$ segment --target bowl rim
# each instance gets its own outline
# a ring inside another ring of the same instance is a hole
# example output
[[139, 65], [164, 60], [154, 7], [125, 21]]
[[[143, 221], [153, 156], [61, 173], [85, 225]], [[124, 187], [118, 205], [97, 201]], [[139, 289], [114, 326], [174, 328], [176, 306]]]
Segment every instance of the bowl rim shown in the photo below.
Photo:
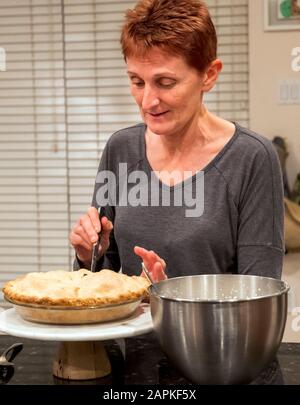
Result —
[[156, 288], [160, 284], [164, 284], [171, 280], [185, 279], [190, 278], [197, 278], [202, 276], [215, 278], [219, 276], [226, 277], [244, 277], [248, 278], [252, 277], [261, 279], [270, 280], [282, 283], [284, 287], [282, 290], [272, 294], [267, 294], [257, 297], [253, 297], [238, 299], [240, 298], [220, 299], [196, 299], [180, 298], [172, 297], [164, 295], [158, 293], [157, 289], [150, 285], [148, 289], [150, 297], [155, 296], [167, 301], [179, 302], [190, 303], [205, 303], [210, 304], [215, 303], [230, 304], [234, 303], [255, 301], [264, 299], [283, 295], [289, 292], [291, 286], [285, 281], [280, 279], [276, 279], [271, 277], [267, 277], [254, 275], [234, 274], [201, 274], [197, 275], [193, 275], [174, 277], [166, 279], [156, 283], [155, 284]]

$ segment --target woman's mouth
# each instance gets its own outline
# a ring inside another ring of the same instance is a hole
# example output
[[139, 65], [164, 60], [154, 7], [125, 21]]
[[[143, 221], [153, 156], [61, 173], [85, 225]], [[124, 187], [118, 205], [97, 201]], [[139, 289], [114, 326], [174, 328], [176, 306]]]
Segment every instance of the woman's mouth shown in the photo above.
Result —
[[167, 111], [163, 111], [165, 112], [157, 113], [150, 113], [150, 112], [148, 113], [151, 117], [156, 118], [162, 117], [163, 116], [167, 113], [169, 112]]

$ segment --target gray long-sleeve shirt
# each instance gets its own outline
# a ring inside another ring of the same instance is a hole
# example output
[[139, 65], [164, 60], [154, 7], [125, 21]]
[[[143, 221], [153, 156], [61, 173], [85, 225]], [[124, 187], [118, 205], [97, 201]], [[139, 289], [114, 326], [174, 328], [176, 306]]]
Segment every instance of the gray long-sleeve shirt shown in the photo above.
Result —
[[[149, 206], [150, 200], [143, 206], [125, 205], [107, 204], [101, 211], [114, 223], [114, 229], [110, 239], [110, 246], [104, 257], [99, 261], [97, 269], [108, 268], [118, 271], [122, 266], [122, 271], [129, 275], [139, 275], [141, 271], [140, 259], [134, 254], [133, 247], [137, 245], [154, 251], [167, 262], [167, 273], [169, 277], [185, 275], [227, 273], [249, 274], [280, 278], [284, 251], [283, 244], [283, 219], [284, 215], [282, 178], [278, 157], [272, 143], [263, 137], [236, 124], [235, 133], [231, 139], [210, 163], [203, 170], [204, 176], [197, 174], [171, 188], [156, 178], [160, 192], [170, 194], [171, 206]], [[99, 174], [105, 170], [116, 175], [116, 185], [110, 180], [109, 192], [113, 194], [128, 177], [126, 199], [141, 200], [141, 187], [138, 192], [138, 182], [134, 182], [139, 173], [145, 173], [148, 179], [148, 197], [150, 198], [151, 167], [146, 156], [145, 132], [146, 128], [144, 123], [118, 131], [112, 135], [106, 146], [101, 159], [93, 197], [92, 205], [96, 207], [103, 204], [103, 188], [105, 183]], [[203, 215], [187, 217], [187, 205], [175, 206], [174, 197], [182, 186], [192, 189], [194, 197], [199, 190], [204, 179], [204, 190], [202, 194]], [[127, 164], [127, 170], [122, 169], [120, 175], [120, 163]], [[81, 267], [81, 263], [75, 260], [75, 268]]]
[[[281, 277], [284, 250], [283, 243], [283, 220], [284, 216], [282, 175], [277, 154], [270, 141], [259, 135], [236, 124], [236, 130], [234, 136], [208, 165], [203, 170], [204, 176], [194, 175], [184, 183], [169, 187], [158, 181], [159, 189], [169, 193], [171, 202], [181, 185], [193, 185], [197, 194], [197, 186], [204, 178], [203, 209], [202, 215], [194, 217], [186, 217], [187, 206], [137, 206], [108, 204], [101, 210], [114, 224], [114, 229], [111, 235], [109, 249], [97, 264], [97, 269], [108, 268], [119, 271], [121, 266], [123, 272], [130, 275], [139, 275], [141, 271], [140, 259], [133, 252], [134, 245], [138, 245], [153, 250], [167, 262], [167, 273], [169, 277], [198, 274], [233, 273], [258, 275], [277, 278]], [[147, 127], [143, 124], [117, 131], [109, 140], [103, 153], [96, 181], [92, 204], [95, 208], [102, 204], [104, 183], [100, 177], [104, 169], [116, 175], [116, 185], [111, 177], [109, 191], [112, 195], [127, 176], [132, 183], [126, 185], [127, 191], [126, 195], [138, 197], [137, 188], [142, 193], [147, 184], [141, 189], [134, 180], [141, 172], [151, 179], [151, 168], [146, 156], [145, 132]], [[278, 361], [275, 359], [252, 384], [282, 384], [283, 380]], [[119, 176], [120, 163], [127, 163], [127, 171]], [[75, 260], [74, 269], [83, 267], [79, 261]], [[152, 197], [148, 186], [148, 197]]]

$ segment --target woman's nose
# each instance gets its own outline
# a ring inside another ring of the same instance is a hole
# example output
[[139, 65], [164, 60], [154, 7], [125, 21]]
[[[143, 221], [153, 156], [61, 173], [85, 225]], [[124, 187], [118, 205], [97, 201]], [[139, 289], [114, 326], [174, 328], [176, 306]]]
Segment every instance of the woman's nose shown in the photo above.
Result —
[[142, 101], [142, 106], [143, 110], [150, 110], [158, 105], [159, 105], [160, 102], [158, 97], [155, 91], [152, 89], [148, 87], [145, 87], [143, 94]]

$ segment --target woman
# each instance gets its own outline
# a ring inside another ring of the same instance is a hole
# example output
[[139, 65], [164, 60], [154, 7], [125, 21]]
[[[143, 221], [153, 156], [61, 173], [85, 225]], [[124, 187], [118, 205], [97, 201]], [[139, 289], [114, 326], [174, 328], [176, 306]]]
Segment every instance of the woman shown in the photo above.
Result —
[[[118, 132], [111, 137], [103, 153], [99, 171], [108, 170], [118, 175], [119, 163], [127, 163], [128, 172], [141, 171], [150, 176], [154, 170], [158, 176], [160, 188], [174, 194], [176, 188], [193, 182], [197, 184], [197, 172], [204, 171], [204, 212], [197, 217], [186, 217], [186, 206], [105, 206], [100, 224], [98, 212], [97, 194], [102, 183], [96, 182], [92, 206], [79, 220], [70, 234], [70, 240], [76, 251], [80, 266], [89, 268], [93, 243], [98, 239], [97, 233], [102, 227], [101, 250], [102, 257], [98, 264], [98, 269], [106, 267], [132, 274], [140, 272], [140, 259], [143, 260], [155, 279], [164, 278], [164, 269], [169, 277], [187, 274], [227, 273], [255, 274], [280, 278], [283, 254], [283, 205], [282, 182], [278, 160], [270, 141], [236, 124], [217, 117], [208, 111], [203, 103], [203, 95], [214, 87], [222, 67], [222, 62], [216, 58], [217, 38], [208, 11], [203, 3], [195, 0], [162, 1], [146, 0], [138, 3], [134, 10], [128, 12], [121, 38], [121, 42], [133, 96], [139, 107], [144, 123]], [[167, 175], [177, 170], [177, 179]], [[186, 181], [182, 181], [186, 173], [191, 175]]]
[[[131, 87], [131, 92], [140, 110], [143, 123], [117, 132], [111, 136], [103, 153], [96, 181], [92, 206], [78, 221], [69, 237], [77, 255], [75, 268], [90, 266], [93, 243], [98, 239], [97, 233], [101, 230], [100, 258], [96, 269], [109, 268], [129, 274], [140, 274], [142, 259], [155, 280], [182, 275], [228, 273], [251, 274], [280, 278], [283, 258], [283, 198], [282, 181], [278, 159], [271, 142], [259, 135], [210, 113], [203, 103], [203, 95], [214, 87], [223, 64], [216, 56], [217, 44], [216, 32], [206, 7], [201, 0], [142, 0], [127, 14], [121, 37], [121, 43]], [[110, 172], [108, 192], [112, 203], [104, 201], [104, 171]], [[168, 205], [161, 197], [169, 194]], [[100, 221], [97, 209], [100, 205], [102, 210]], [[143, 186], [133, 183], [138, 177]], [[119, 189], [118, 199], [113, 195]], [[193, 212], [190, 203], [195, 202]]]

